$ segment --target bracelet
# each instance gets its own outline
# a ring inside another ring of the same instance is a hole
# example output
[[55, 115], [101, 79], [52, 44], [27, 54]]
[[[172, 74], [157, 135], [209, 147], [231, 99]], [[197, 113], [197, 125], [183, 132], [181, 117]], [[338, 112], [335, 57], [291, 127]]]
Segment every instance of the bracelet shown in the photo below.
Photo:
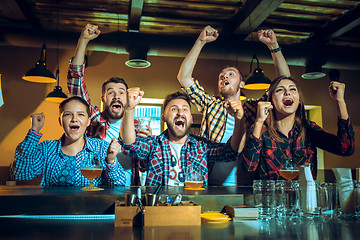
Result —
[[275, 49], [271, 49], [270, 51], [271, 53], [275, 53], [279, 51], [281, 51], [281, 47], [279, 47]]

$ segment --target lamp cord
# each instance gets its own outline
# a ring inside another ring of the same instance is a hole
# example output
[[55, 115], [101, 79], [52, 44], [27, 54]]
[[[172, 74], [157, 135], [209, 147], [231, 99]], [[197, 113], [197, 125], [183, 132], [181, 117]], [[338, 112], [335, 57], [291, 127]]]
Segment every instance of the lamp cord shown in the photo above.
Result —
[[[250, 7], [247, 7], [248, 15], [249, 22], [250, 32], [251, 42], [254, 42], [253, 33], [251, 21], [251, 14], [249, 8]], [[245, 75], [245, 78], [249, 76], [252, 72], [252, 68], [253, 60], [256, 59], [257, 63], [257, 68], [259, 68], [259, 63], [258, 59], [255, 54], [254, 52], [252, 58], [250, 65], [250, 69], [249, 73]]]
[[250, 69], [249, 73], [244, 76], [247, 77], [252, 73], [252, 68], [253, 60], [255, 59], [257, 62], [257, 68], [259, 68], [259, 61], [255, 54], [254, 53], [250, 64]]

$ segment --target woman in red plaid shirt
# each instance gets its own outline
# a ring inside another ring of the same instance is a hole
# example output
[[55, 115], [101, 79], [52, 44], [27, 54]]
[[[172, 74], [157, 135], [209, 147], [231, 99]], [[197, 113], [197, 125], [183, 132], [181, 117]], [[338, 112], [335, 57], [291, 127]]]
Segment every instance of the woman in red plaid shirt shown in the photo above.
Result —
[[243, 152], [244, 164], [248, 171], [258, 171], [261, 179], [283, 179], [280, 175], [279, 171], [286, 163], [291, 158], [296, 165], [302, 165], [305, 163], [311, 163], [313, 174], [316, 177], [317, 163], [317, 147], [338, 155], [347, 156], [352, 155], [354, 151], [354, 131], [348, 115], [346, 104], [344, 99], [345, 85], [346, 84], [334, 81], [330, 83], [329, 90], [330, 96], [337, 107], [338, 113], [338, 134], [334, 135], [327, 132], [313, 122], [306, 119], [303, 98], [294, 79], [290, 77], [279, 77], [273, 81], [267, 93], [267, 102], [258, 102], [257, 117], [250, 131], [250, 135]]

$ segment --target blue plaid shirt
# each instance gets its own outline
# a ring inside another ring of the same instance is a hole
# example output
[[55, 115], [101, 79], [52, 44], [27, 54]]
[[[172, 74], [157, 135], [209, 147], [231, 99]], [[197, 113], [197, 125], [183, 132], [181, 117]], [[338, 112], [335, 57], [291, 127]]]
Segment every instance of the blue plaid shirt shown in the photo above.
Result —
[[[120, 138], [119, 141], [123, 148], [123, 153], [128, 155], [133, 158], [145, 159], [147, 171], [146, 185], [151, 186], [156, 186], [162, 183], [168, 185], [170, 176], [171, 162], [171, 151], [168, 136], [168, 132], [167, 130], [157, 136], [151, 136], [144, 138], [136, 138], [136, 141], [130, 145], [126, 145]], [[183, 146], [180, 153], [181, 169], [185, 176], [188, 166], [192, 166], [194, 170], [200, 172], [204, 178], [204, 185], [207, 185], [208, 181], [208, 173], [207, 162], [227, 162], [236, 160], [239, 154], [235, 151], [233, 151], [230, 145], [230, 140], [226, 143], [216, 143], [201, 137], [194, 136], [189, 134], [186, 141]]]
[[39, 175], [42, 174], [41, 186], [62, 186], [66, 185], [79, 186], [85, 186], [89, 184], [89, 180], [82, 176], [80, 169], [80, 165], [81, 161], [92, 159], [95, 153], [100, 154], [102, 161], [103, 170], [101, 175], [92, 182], [97, 186], [125, 185], [125, 175], [122, 167], [116, 159], [115, 164], [109, 165], [105, 160], [109, 143], [103, 140], [85, 137], [86, 143], [83, 149], [75, 156], [68, 156], [63, 153], [61, 149], [61, 139], [57, 140], [39, 142], [42, 134], [32, 129], [30, 129], [26, 137], [17, 147], [15, 153], [15, 160], [11, 168], [11, 173], [16, 180], [30, 180]]

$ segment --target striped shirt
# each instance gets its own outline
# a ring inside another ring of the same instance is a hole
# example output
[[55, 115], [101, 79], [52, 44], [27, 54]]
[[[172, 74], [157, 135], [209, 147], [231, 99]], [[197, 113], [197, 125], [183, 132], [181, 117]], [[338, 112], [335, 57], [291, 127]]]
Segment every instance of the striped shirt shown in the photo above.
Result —
[[[147, 170], [147, 174], [146, 185], [151, 186], [157, 186], [162, 183], [167, 186], [170, 178], [171, 160], [171, 150], [168, 135], [168, 130], [166, 130], [158, 136], [151, 136], [144, 138], [136, 138], [136, 141], [130, 145], [126, 145], [120, 138], [119, 141], [123, 148], [123, 152], [133, 158], [142, 159], [146, 159], [145, 163]], [[224, 162], [235, 161], [239, 155], [237, 152], [233, 151], [230, 145], [230, 140], [226, 143], [215, 143], [204, 138], [195, 136], [189, 134], [184, 144], [181, 149], [180, 156], [181, 167], [184, 175], [185, 176], [188, 167], [192, 166], [196, 171], [201, 173], [204, 178], [204, 185], [208, 185], [208, 171], [207, 164], [211, 162]]]
[[103, 170], [101, 175], [93, 181], [94, 185], [110, 186], [117, 185], [125, 185], [125, 176], [123, 168], [116, 159], [115, 163], [109, 165], [105, 160], [109, 143], [100, 139], [89, 138], [85, 136], [86, 143], [83, 149], [75, 156], [68, 156], [61, 151], [61, 139], [57, 140], [39, 142], [42, 134], [30, 128], [24, 140], [17, 146], [15, 153], [15, 160], [10, 170], [13, 177], [17, 180], [30, 180], [39, 175], [42, 174], [41, 186], [62, 186], [66, 185], [79, 186], [85, 186], [89, 184], [89, 180], [82, 176], [80, 169], [82, 161], [87, 161], [93, 157], [95, 153], [99, 153], [102, 160], [102, 166]]
[[330, 134], [312, 121], [306, 120], [306, 138], [303, 142], [300, 138], [300, 128], [295, 123], [288, 137], [278, 131], [278, 133], [283, 142], [277, 142], [271, 138], [265, 127], [263, 127], [263, 131], [259, 139], [252, 134], [253, 129], [250, 130], [250, 136], [243, 151], [244, 162], [244, 167], [249, 171], [258, 171], [261, 179], [283, 179], [280, 175], [279, 169], [285, 164], [287, 159], [292, 158], [295, 164], [299, 166], [305, 163], [311, 163], [312, 170], [314, 177], [316, 177], [317, 165], [317, 147], [337, 155], [346, 156], [352, 155], [354, 151], [354, 146], [355, 136], [350, 119], [346, 120], [338, 119], [338, 131], [337, 135]]

